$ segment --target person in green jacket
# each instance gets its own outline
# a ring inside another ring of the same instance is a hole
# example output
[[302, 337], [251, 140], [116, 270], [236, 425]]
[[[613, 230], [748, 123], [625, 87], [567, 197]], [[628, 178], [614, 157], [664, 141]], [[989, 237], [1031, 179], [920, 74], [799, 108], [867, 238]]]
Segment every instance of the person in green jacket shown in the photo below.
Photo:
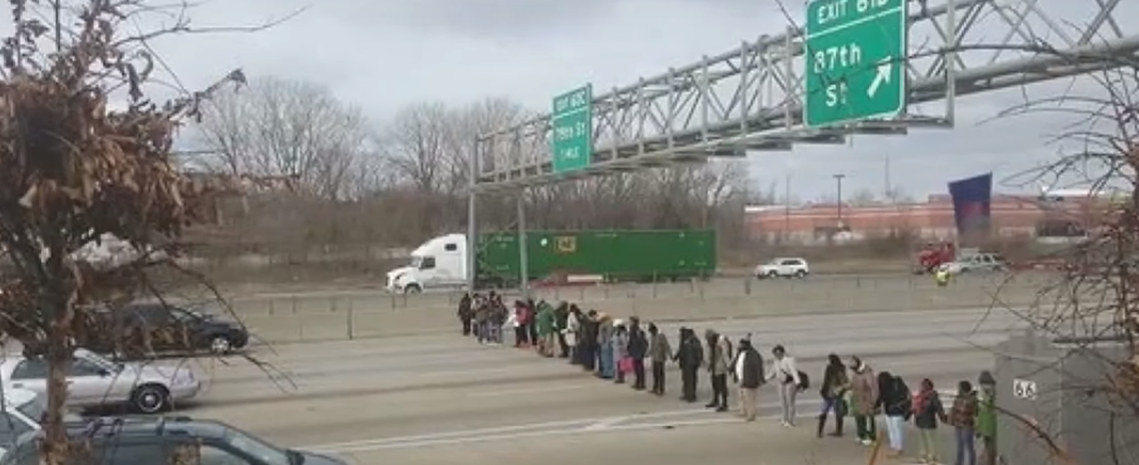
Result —
[[536, 322], [538, 338], [540, 342], [539, 349], [539, 353], [546, 357], [553, 357], [555, 352], [556, 336], [556, 317], [553, 307], [543, 300], [538, 305], [538, 312], [536, 316]]
[[982, 443], [981, 465], [997, 465], [996, 431], [997, 427], [997, 414], [995, 406], [996, 382], [994, 376], [987, 370], [981, 372], [978, 381], [981, 393], [978, 400], [978, 409], [976, 419], [976, 434]]

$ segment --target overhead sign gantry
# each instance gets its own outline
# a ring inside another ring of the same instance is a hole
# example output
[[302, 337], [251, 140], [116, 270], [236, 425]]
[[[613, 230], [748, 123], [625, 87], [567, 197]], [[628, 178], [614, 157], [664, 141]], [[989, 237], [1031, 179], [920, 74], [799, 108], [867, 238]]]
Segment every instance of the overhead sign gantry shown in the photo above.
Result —
[[[796, 144], [842, 144], [850, 134], [904, 134], [912, 127], [952, 127], [956, 97], [1093, 72], [1119, 64], [1107, 57], [1139, 58], [1139, 23], [1116, 21], [1115, 12], [1126, 2], [1112, 0], [947, 0], [936, 6], [932, 0], [810, 0], [804, 28], [789, 26], [783, 34], [762, 36], [723, 53], [701, 59], [629, 85], [602, 91], [592, 85], [567, 93], [576, 105], [480, 136], [476, 142], [470, 182], [469, 231], [473, 242], [477, 231], [477, 193], [518, 192], [532, 186], [683, 163], [701, 162], [710, 157], [738, 157], [754, 151], [789, 150]], [[943, 114], [914, 113], [915, 103], [945, 101]], [[582, 91], [587, 95], [588, 111], [580, 107]], [[1082, 13], [1087, 19], [1070, 18], [1072, 12]], [[588, 154], [580, 153], [588, 139]], [[1052, 49], [1040, 52], [1046, 41]], [[470, 276], [475, 276], [472, 256]]]

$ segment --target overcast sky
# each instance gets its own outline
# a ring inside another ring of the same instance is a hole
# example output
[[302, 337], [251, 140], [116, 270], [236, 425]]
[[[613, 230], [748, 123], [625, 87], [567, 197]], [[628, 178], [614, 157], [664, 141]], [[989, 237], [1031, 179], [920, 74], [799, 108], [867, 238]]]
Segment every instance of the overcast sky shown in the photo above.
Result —
[[[738, 47], [741, 41], [781, 33], [788, 23], [773, 0], [207, 0], [192, 13], [199, 26], [256, 24], [307, 7], [302, 14], [274, 28], [253, 34], [195, 35], [163, 39], [155, 46], [188, 88], [200, 88], [235, 67], [243, 67], [250, 76], [271, 75], [326, 84], [340, 99], [361, 107], [378, 127], [402, 106], [425, 100], [439, 100], [459, 105], [490, 96], [507, 96], [535, 109], [547, 111], [552, 95], [589, 81], [600, 90], [634, 83], [637, 79]], [[845, 173], [848, 192], [864, 189], [884, 191], [886, 158], [890, 159], [890, 180], [904, 191], [918, 196], [945, 191], [946, 181], [992, 170], [999, 180], [1052, 158], [1057, 148], [1044, 145], [1047, 136], [1058, 131], [1064, 121], [1041, 117], [980, 123], [1023, 98], [1018, 90], [960, 99], [958, 127], [953, 131], [918, 130], [903, 138], [861, 137], [848, 147], [803, 147], [789, 153], [757, 153], [748, 158], [756, 184], [783, 192], [783, 180], [790, 175], [795, 196], [804, 200], [834, 193], [833, 172]], [[1072, 22], [1087, 21], [1094, 13], [1095, 0], [1042, 0], [1046, 12]], [[1126, 0], [1117, 18], [1139, 17], [1139, 1]], [[1036, 95], [1061, 92], [1068, 82], [1032, 89]], [[803, 15], [802, 0], [788, 0], [787, 5], [796, 19]]]

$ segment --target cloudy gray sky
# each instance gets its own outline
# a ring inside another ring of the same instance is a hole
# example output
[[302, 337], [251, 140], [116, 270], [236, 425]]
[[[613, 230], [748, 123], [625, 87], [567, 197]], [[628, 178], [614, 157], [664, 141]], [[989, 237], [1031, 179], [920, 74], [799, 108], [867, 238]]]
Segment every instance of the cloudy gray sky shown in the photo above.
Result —
[[[634, 83], [637, 79], [738, 47], [741, 41], [784, 31], [788, 21], [773, 0], [296, 0], [207, 0], [192, 13], [199, 26], [256, 24], [307, 7], [302, 14], [274, 28], [253, 34], [190, 35], [163, 39], [155, 45], [188, 88], [201, 87], [235, 67], [243, 67], [249, 75], [273, 75], [325, 84], [340, 98], [362, 108], [378, 127], [401, 107], [425, 100], [440, 100], [458, 105], [489, 96], [506, 96], [545, 112], [553, 95], [588, 81], [602, 89]], [[816, 198], [834, 192], [833, 172], [845, 172], [847, 189], [884, 190], [886, 157], [890, 159], [890, 179], [905, 192], [919, 196], [944, 191], [948, 180], [993, 170], [999, 179], [1052, 158], [1057, 148], [1043, 144], [1064, 122], [1056, 118], [1035, 117], [980, 123], [1023, 98], [1018, 90], [960, 99], [958, 127], [953, 131], [920, 130], [899, 138], [860, 137], [847, 147], [803, 147], [792, 152], [752, 154], [748, 161], [758, 186], [781, 185], [789, 175], [797, 198]], [[1095, 0], [1042, 0], [1043, 9], [1051, 15], [1077, 24], [1094, 16]], [[1139, 1], [1127, 1], [1117, 17], [1139, 17]], [[1067, 82], [1031, 89], [1037, 95], [1061, 92]], [[786, 0], [792, 17], [803, 16], [802, 0]], [[985, 33], [997, 41], [1004, 30], [992, 29]]]

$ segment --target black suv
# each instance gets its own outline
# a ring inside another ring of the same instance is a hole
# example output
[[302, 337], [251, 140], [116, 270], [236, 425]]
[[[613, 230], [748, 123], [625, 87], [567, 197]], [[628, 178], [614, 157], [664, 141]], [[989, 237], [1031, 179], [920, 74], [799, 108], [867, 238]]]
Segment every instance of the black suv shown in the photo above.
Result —
[[134, 358], [145, 357], [150, 354], [137, 353], [144, 346], [159, 354], [167, 353], [182, 354], [208, 351], [215, 354], [226, 354], [245, 347], [249, 341], [249, 333], [242, 325], [193, 309], [158, 303], [134, 303], [113, 311], [104, 308], [96, 311], [98, 325], [108, 327], [103, 331], [96, 331], [87, 340], [79, 342], [82, 346], [99, 353], [111, 354], [118, 358]]
[[[68, 424], [69, 436], [74, 441], [80, 441], [88, 446], [81, 456], [71, 458], [65, 465], [162, 465], [174, 463], [189, 463], [197, 465], [347, 465], [346, 462], [328, 456], [279, 448], [226, 424], [210, 420], [195, 420], [185, 417], [152, 419], [97, 418], [82, 425]], [[0, 461], [0, 465], [37, 465], [39, 461], [38, 439], [42, 432], [24, 434]]]

